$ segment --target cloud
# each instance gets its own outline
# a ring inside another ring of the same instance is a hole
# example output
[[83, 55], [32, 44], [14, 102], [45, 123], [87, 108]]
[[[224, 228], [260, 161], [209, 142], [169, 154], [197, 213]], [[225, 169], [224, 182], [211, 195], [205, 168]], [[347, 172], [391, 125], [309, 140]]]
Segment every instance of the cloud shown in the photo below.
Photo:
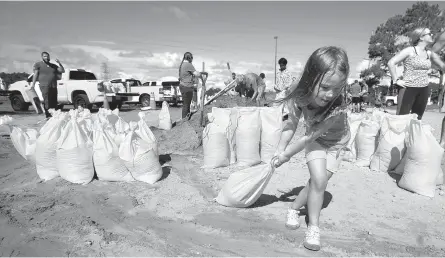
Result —
[[178, 7], [177, 6], [173, 6], [163, 7], [155, 6], [150, 9], [152, 13], [161, 14], [173, 14], [177, 19], [186, 21], [191, 20], [190, 16], [184, 11]]
[[370, 63], [370, 61], [368, 60], [363, 60], [359, 62], [356, 67], [356, 72], [359, 73], [364, 70], [367, 69]]
[[111, 45], [116, 45], [116, 43], [114, 42], [109, 41], [91, 40], [92, 41], [88, 41], [88, 43], [98, 44]]
[[170, 6], [168, 9], [168, 11], [172, 13], [180, 20], [190, 20], [190, 19], [189, 15], [178, 7], [174, 6]]
[[154, 55], [150, 52], [148, 51], [144, 51], [139, 50], [135, 51], [122, 51], [119, 53], [119, 57], [130, 57], [130, 58], [134, 57], [138, 58], [139, 57], [151, 57]]

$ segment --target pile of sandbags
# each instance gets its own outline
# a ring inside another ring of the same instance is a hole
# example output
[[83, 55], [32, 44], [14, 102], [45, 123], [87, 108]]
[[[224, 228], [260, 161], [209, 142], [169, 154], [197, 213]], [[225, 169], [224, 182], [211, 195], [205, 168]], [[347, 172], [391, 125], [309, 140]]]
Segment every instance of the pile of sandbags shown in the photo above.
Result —
[[405, 139], [408, 133], [408, 129], [411, 121], [416, 119], [417, 115], [415, 114], [410, 114], [408, 115], [387, 115], [383, 118], [380, 130], [377, 148], [371, 159], [370, 165], [370, 169], [375, 171], [388, 172], [394, 170], [400, 162], [404, 155], [406, 150]]
[[165, 101], [163, 101], [161, 110], [158, 117], [159, 117], [159, 128], [165, 130], [171, 130], [172, 128], [172, 123], [171, 116], [169, 110], [169, 104]]
[[441, 160], [444, 153], [444, 149], [439, 144], [433, 135], [431, 126], [423, 124], [421, 121], [412, 119], [410, 122], [408, 135], [406, 142], [407, 149], [402, 161], [395, 170], [395, 172], [403, 175], [398, 183], [398, 186], [404, 189], [429, 197], [434, 197], [435, 193], [436, 185], [443, 184], [443, 172], [441, 168]]
[[275, 152], [281, 136], [282, 128], [282, 113], [280, 107], [250, 107], [216, 108], [214, 107], [208, 115], [210, 123], [206, 127], [203, 132], [204, 168], [214, 168], [227, 166], [231, 164], [235, 164], [241, 167], [248, 167], [256, 165], [262, 162], [269, 163]]
[[9, 116], [5, 115], [1, 117], [0, 118], [0, 135], [10, 135], [11, 133], [11, 124], [13, 120], [13, 118]]
[[[139, 113], [140, 121], [129, 124], [119, 116], [118, 110], [111, 111], [101, 108], [97, 114], [91, 115], [88, 109], [71, 110], [67, 113], [51, 110], [52, 117], [43, 126], [39, 132], [32, 130], [24, 131], [17, 127], [14, 128], [11, 138], [16, 149], [24, 158], [31, 161], [35, 160], [37, 172], [40, 178], [46, 181], [60, 176], [71, 183], [80, 184], [86, 184], [91, 181], [96, 173], [99, 180], [112, 181], [140, 181], [152, 184], [159, 180], [162, 176], [162, 168], [159, 162], [157, 140], [144, 120], [144, 112]], [[113, 118], [117, 122], [112, 122]]]

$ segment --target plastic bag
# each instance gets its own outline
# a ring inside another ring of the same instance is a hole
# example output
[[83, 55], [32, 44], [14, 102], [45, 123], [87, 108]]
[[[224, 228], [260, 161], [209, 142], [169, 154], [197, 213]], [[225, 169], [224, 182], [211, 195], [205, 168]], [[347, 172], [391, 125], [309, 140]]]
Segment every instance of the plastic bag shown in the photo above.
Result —
[[203, 143], [204, 163], [203, 168], [215, 168], [227, 166], [230, 164], [230, 152], [229, 143], [226, 134], [226, 130], [214, 122], [210, 122], [204, 129], [202, 139]]
[[162, 176], [162, 168], [159, 162], [159, 158], [155, 149], [156, 142], [148, 142], [135, 132], [138, 127], [138, 123], [132, 121], [130, 124], [130, 132], [126, 136], [119, 148], [119, 157], [123, 160], [125, 165], [131, 173], [131, 174], [136, 180], [152, 184], [159, 180]]
[[104, 123], [96, 122], [94, 126], [93, 137], [93, 161], [96, 173], [99, 180], [112, 181], [134, 181], [134, 179], [131, 175], [130, 171], [126, 167], [123, 160], [119, 156], [119, 146], [115, 143], [114, 138], [107, 130], [108, 124]]
[[371, 159], [376, 149], [378, 142], [378, 135], [380, 127], [378, 122], [370, 120], [363, 120], [360, 125], [355, 139], [356, 143], [357, 153], [357, 160], [355, 164], [362, 167], [369, 167]]
[[129, 130], [129, 123], [128, 123], [119, 116], [119, 111], [120, 110], [116, 109], [112, 111], [112, 115], [113, 114], [118, 117], [118, 118], [115, 124], [115, 130], [116, 134], [115, 141], [118, 145], [120, 145], [124, 139], [126, 135]]
[[40, 135], [36, 142], [36, 149], [35, 153], [36, 163], [36, 167], [37, 173], [41, 179], [45, 180], [50, 180], [55, 178], [59, 176], [59, 170], [58, 172], [56, 149], [57, 151], [57, 142], [60, 137], [64, 124], [66, 123], [65, 118], [66, 114], [60, 112], [58, 113], [53, 113], [53, 117], [47, 121], [47, 122], [40, 130]]
[[232, 207], [243, 208], [251, 206], [260, 198], [272, 176], [275, 170], [271, 164], [262, 164], [232, 173], [220, 191], [215, 200], [220, 204], [225, 206]]
[[260, 163], [261, 162], [259, 146], [260, 145], [261, 129], [261, 125], [259, 115], [259, 110], [256, 108], [238, 108], [238, 115], [236, 133], [236, 146], [237, 164], [240, 166], [252, 166]]
[[348, 112], [347, 117], [348, 115], [348, 120], [349, 124], [350, 132], [351, 137], [346, 146], [346, 150], [343, 155], [343, 160], [350, 162], [354, 162], [355, 161], [357, 157], [356, 142], [356, 136], [358, 132], [359, 127], [361, 123], [364, 118], [364, 114], [362, 113], [357, 113], [359, 114]]
[[63, 131], [57, 144], [57, 167], [61, 177], [69, 182], [77, 184], [87, 184], [93, 179], [94, 175], [93, 157], [92, 148], [92, 141], [86, 133], [77, 122], [78, 110], [71, 110], [69, 114], [71, 118], [67, 123]]
[[163, 101], [162, 106], [162, 108], [159, 114], [159, 128], [165, 130], [170, 130], [172, 127], [172, 122], [169, 110], [169, 104], [165, 101]]
[[25, 131], [17, 127], [13, 127], [13, 128], [12, 132], [10, 136], [11, 140], [17, 151], [25, 160], [35, 163], [35, 156], [36, 142], [39, 135], [38, 131], [34, 129], [29, 129]]
[[441, 168], [441, 161], [444, 151], [432, 134], [430, 126], [423, 124], [418, 120], [411, 120], [408, 137], [406, 142], [407, 150], [405, 155], [404, 170], [402, 177], [398, 183], [398, 186], [404, 189], [429, 197], [434, 197], [436, 185], [441, 173], [443, 178], [443, 172]]
[[281, 137], [282, 129], [282, 110], [278, 107], [268, 107], [266, 108], [261, 108], [260, 111], [261, 131], [260, 144], [260, 150], [261, 160], [266, 163], [269, 163], [273, 157], [276, 151]]
[[417, 115], [415, 114], [411, 114], [407, 115], [388, 115], [383, 118], [382, 124], [379, 137], [379, 142], [376, 150], [371, 159], [370, 169], [375, 171], [388, 172], [394, 170], [401, 161], [406, 150], [405, 144], [405, 140], [411, 120], [416, 119]]

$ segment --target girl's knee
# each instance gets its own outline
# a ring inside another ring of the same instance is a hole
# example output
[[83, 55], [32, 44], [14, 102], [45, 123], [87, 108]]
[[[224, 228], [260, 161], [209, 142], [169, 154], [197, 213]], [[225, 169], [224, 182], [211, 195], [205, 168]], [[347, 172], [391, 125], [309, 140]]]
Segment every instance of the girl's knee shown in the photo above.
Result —
[[326, 189], [328, 182], [328, 176], [326, 175], [320, 175], [316, 177], [310, 179], [311, 188], [313, 188], [317, 191], [320, 192], [324, 192]]

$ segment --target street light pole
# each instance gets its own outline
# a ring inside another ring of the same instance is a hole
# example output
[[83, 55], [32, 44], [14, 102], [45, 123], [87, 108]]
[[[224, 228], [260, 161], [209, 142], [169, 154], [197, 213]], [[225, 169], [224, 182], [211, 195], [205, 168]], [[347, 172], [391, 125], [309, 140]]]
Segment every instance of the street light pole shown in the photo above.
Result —
[[276, 42], [275, 47], [275, 86], [276, 84], [276, 79], [277, 69], [276, 71], [277, 67], [277, 38], [279, 37], [275, 36], [274, 38], [275, 40], [275, 44]]

